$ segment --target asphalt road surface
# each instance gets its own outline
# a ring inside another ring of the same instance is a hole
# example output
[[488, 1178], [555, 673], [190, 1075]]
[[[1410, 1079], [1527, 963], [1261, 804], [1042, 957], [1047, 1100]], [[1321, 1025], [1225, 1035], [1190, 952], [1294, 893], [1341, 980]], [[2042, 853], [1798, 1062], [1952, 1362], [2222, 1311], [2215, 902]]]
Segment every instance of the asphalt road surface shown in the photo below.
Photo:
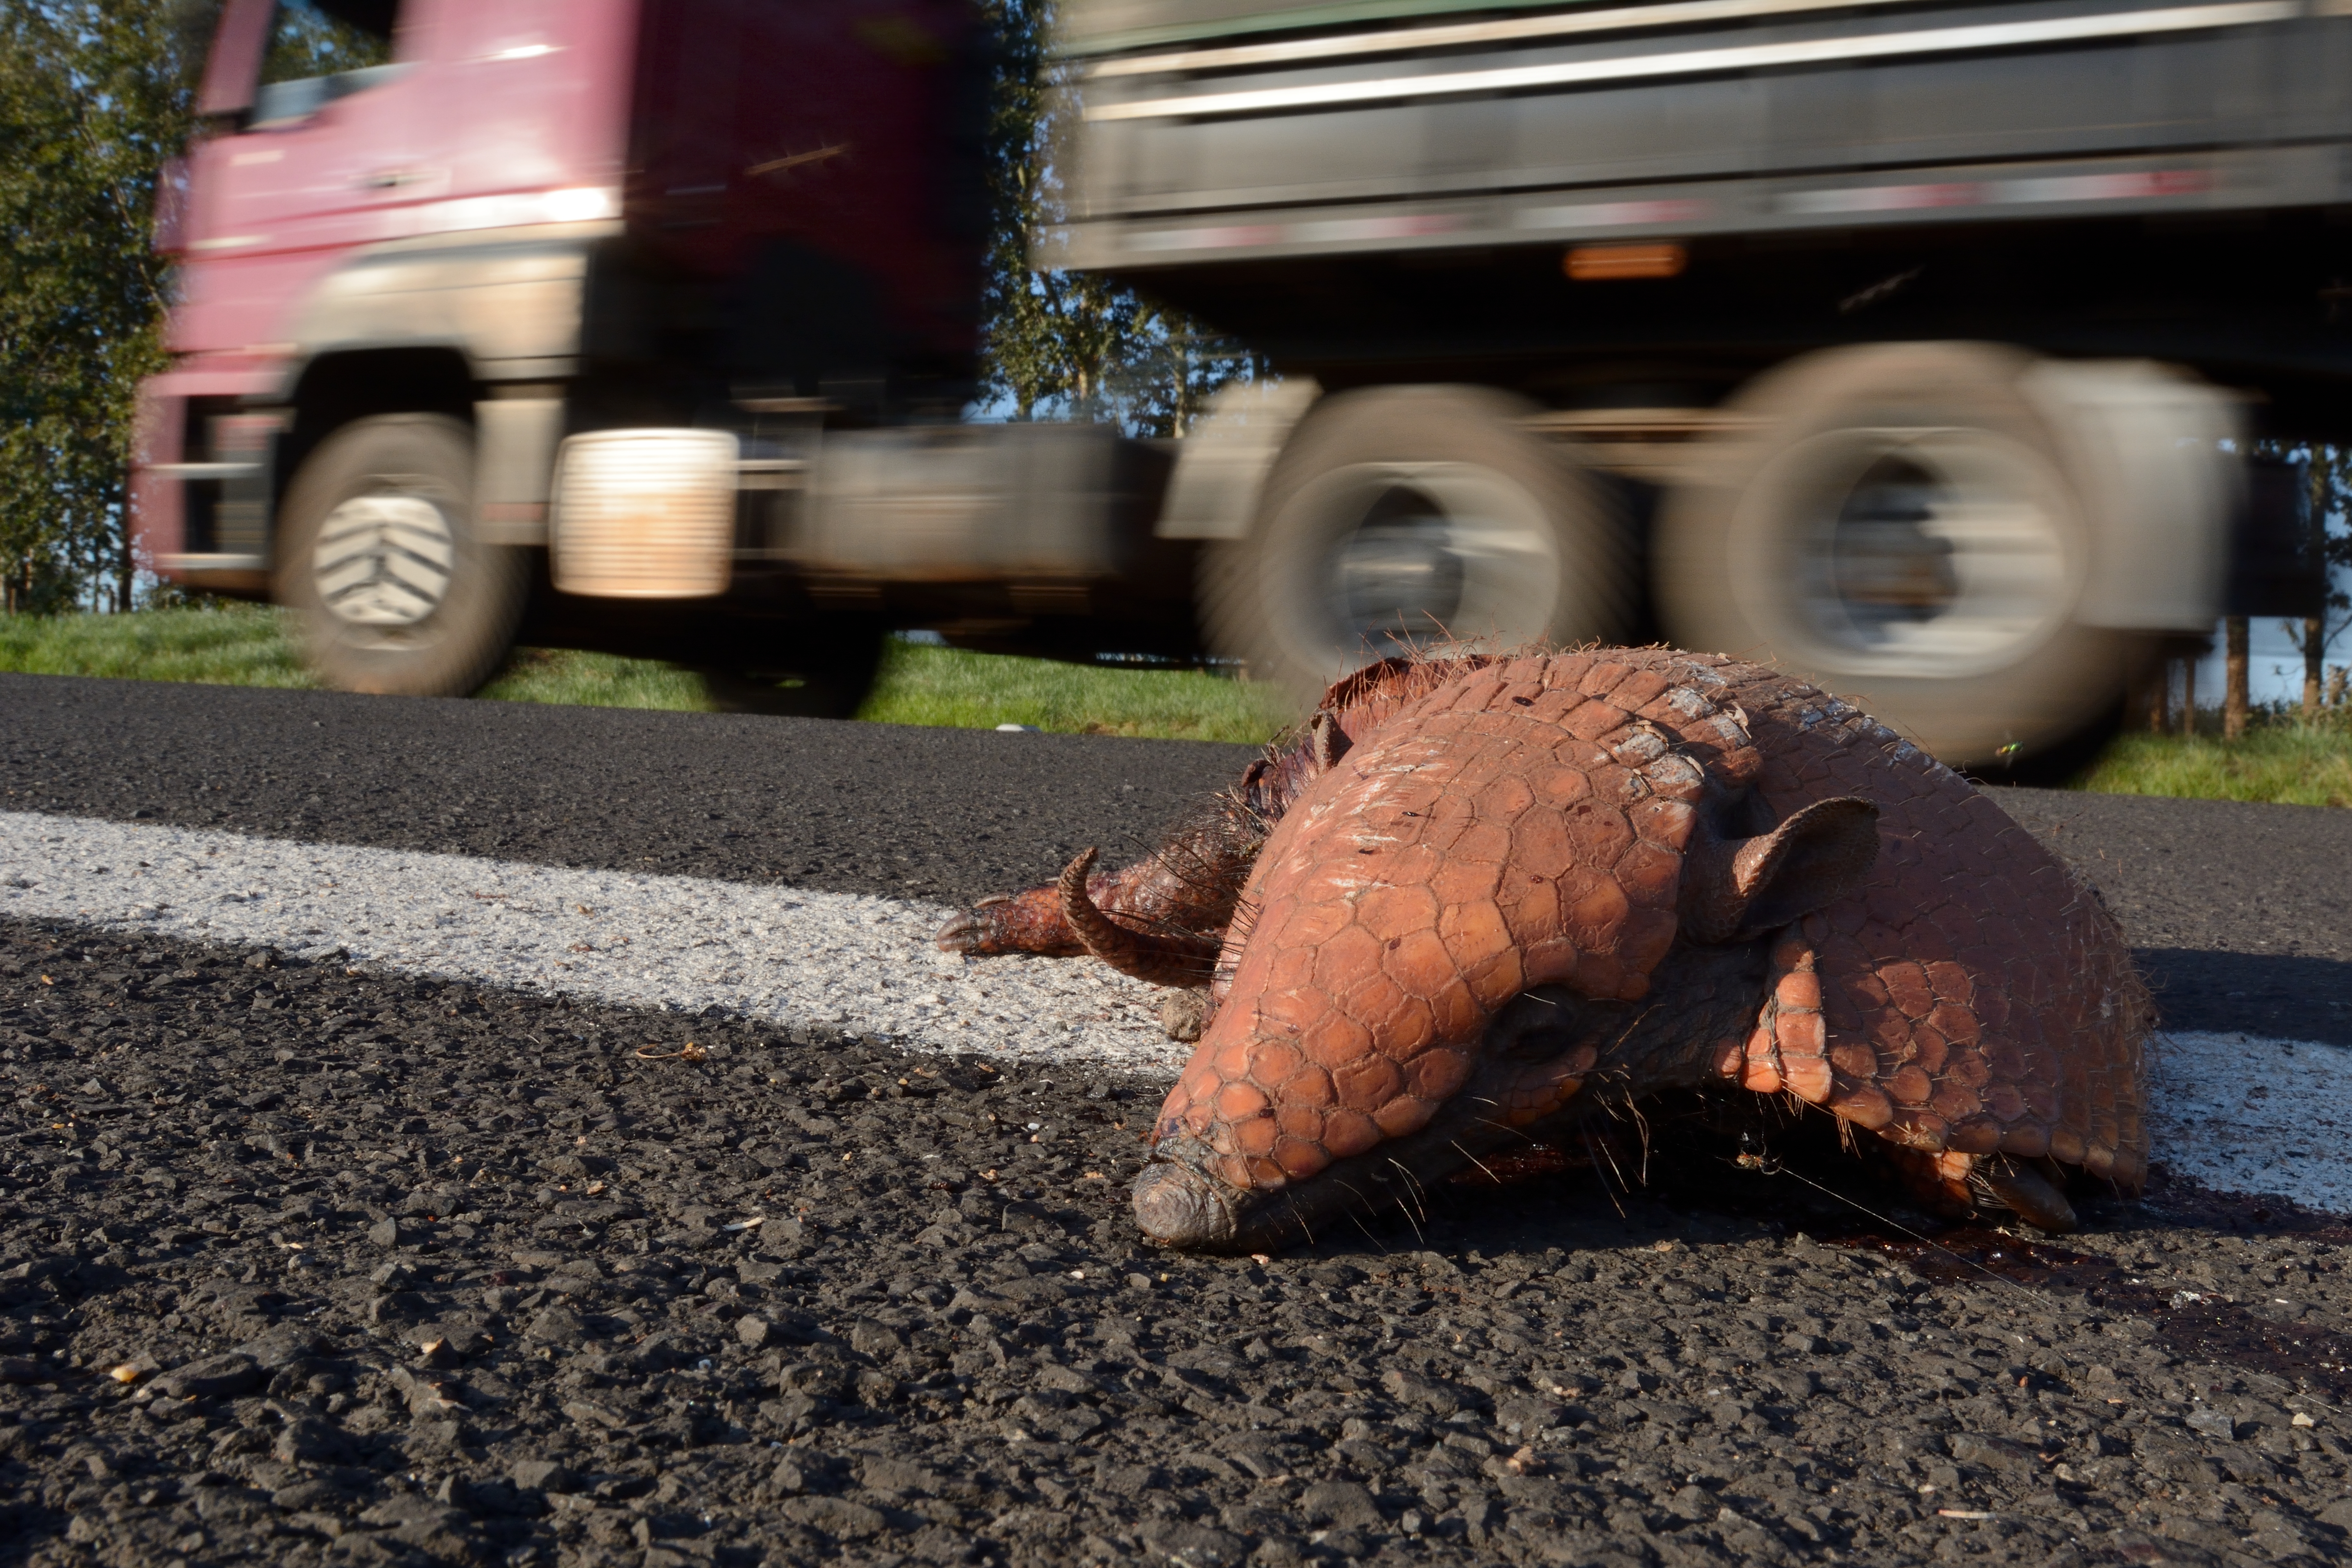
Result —
[[[646, 870], [956, 903], [1044, 880], [1089, 843], [1112, 856], [1146, 847], [1180, 814], [1233, 779], [1254, 752], [1239, 746], [457, 701], [359, 699], [336, 694], [0, 675], [0, 807], [585, 868]], [[2086, 870], [2126, 924], [2174, 1028], [2239, 1028], [2352, 1046], [2352, 812], [2001, 789], [1995, 795], [2023, 826]]]
[[1148, 844], [1174, 812], [1230, 781], [1254, 752], [1242, 747], [486, 702], [355, 699], [339, 694], [0, 675], [0, 810], [40, 810], [382, 847], [470, 854], [569, 867], [638, 869], [957, 901], [1041, 879], [1090, 842], [1110, 853]]
[[[0, 923], [0, 1065], [15, 1103], [0, 1148], [0, 1561], [743, 1564], [765, 1562], [2239, 1563], [2342, 1561], [2352, 1520], [2352, 1299], [2338, 1219], [2161, 1182], [2147, 1202], [2099, 1204], [2067, 1247], [1920, 1226], [1826, 1157], [1787, 1175], [1744, 1173], [1663, 1131], [1643, 1187], [1576, 1169], [1430, 1194], [1426, 1206], [1267, 1260], [1175, 1258], [1138, 1246], [1123, 1201], [1161, 1079], [1094, 1052], [903, 1050], [861, 992], [827, 1022], [609, 1001], [587, 984], [486, 984], [103, 917], [50, 908]], [[688, 876], [843, 900], [790, 918], [853, 923], [888, 900], [950, 902], [1042, 879], [1085, 844], [1138, 847], [1238, 767], [1238, 748], [0, 677], [0, 813], [41, 814], [16, 839], [51, 878], [115, 823], [502, 861], [691, 889]], [[2141, 945], [2170, 1026], [2352, 1046], [2352, 935], [2342, 915], [2352, 824], [2345, 814], [2013, 792], [2003, 805], [2090, 873]]]

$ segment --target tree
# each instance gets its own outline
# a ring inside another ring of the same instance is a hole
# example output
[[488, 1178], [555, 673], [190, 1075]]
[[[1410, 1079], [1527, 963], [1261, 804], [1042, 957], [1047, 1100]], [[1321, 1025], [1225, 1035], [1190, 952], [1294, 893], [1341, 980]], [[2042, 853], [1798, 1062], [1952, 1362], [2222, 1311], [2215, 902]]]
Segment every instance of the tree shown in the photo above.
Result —
[[[150, 243], [159, 183], [194, 128], [194, 94], [219, 6], [205, 0], [0, 0], [0, 605], [6, 611], [47, 611], [84, 604], [130, 609], [138, 578], [124, 515], [138, 382], [163, 368], [162, 319], [169, 299], [169, 264]], [[284, 11], [267, 65], [268, 80], [323, 73], [382, 59], [380, 42], [299, 5]]]
[[1253, 370], [1249, 357], [1195, 321], [1103, 279], [1032, 264], [1031, 237], [1051, 229], [1066, 209], [1065, 171], [1056, 155], [1066, 130], [1067, 69], [1049, 57], [1054, 0], [982, 0], [983, 16], [996, 40], [997, 60], [988, 131], [991, 205], [983, 379], [988, 393], [1023, 420], [1050, 412], [1078, 418], [1107, 418], [1139, 435], [1181, 436], [1213, 391]]
[[122, 525], [136, 384], [162, 364], [159, 322], [167, 293], [166, 266], [148, 244], [158, 173], [187, 134], [201, 18], [164, 0], [18, 0], [0, 8], [0, 229], [8, 242], [0, 248], [0, 563], [7, 610], [45, 610], [80, 602], [95, 588], [112, 607], [128, 608], [134, 579]]
[[2316, 716], [2322, 707], [2324, 666], [2327, 649], [2352, 622], [2352, 598], [2337, 582], [2337, 573], [2352, 570], [2352, 447], [2314, 444], [2304, 451], [2309, 489], [2307, 552], [2313, 569], [2323, 575], [2324, 595], [2319, 615], [2284, 623], [2305, 666], [2300, 710], [2306, 718]]
[[2225, 691], [2222, 720], [2222, 737], [2226, 742], [2242, 740], [2250, 717], [2250, 629], [2248, 617], [2240, 615], [2224, 617], [2225, 647]]

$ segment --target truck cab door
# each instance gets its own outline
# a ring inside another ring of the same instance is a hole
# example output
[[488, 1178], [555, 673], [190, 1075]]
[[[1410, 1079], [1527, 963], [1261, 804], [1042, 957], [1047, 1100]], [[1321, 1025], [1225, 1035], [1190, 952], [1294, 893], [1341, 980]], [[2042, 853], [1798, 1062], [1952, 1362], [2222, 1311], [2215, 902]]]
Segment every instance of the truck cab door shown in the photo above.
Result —
[[[437, 78], [423, 68], [434, 42], [430, 26], [404, 26], [393, 5], [327, 0], [331, 16], [309, 0], [230, 0], [218, 27], [199, 110], [228, 132], [205, 138], [190, 153], [194, 202], [187, 233], [189, 310], [181, 314], [207, 342], [174, 342], [181, 351], [229, 350], [280, 344], [305, 294], [352, 249], [416, 230], [422, 207], [445, 195], [449, 176], [435, 111]], [[382, 30], [341, 20], [345, 16], [382, 25]], [[411, 1], [404, 10], [429, 12], [436, 7]]]
[[634, 46], [632, 6], [624, 0], [503, 0], [498, 5], [461, 4], [448, 7], [442, 33], [447, 207], [446, 228], [487, 228], [598, 220], [617, 216], [629, 71]]

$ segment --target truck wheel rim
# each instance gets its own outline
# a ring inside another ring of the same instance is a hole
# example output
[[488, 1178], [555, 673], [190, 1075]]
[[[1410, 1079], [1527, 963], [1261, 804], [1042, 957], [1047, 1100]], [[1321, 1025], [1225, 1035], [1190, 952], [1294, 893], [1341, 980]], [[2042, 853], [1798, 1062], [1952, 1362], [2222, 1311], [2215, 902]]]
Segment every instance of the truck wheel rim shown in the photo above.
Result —
[[373, 494], [352, 498], [334, 508], [324, 521], [312, 551], [312, 575], [322, 604], [340, 620], [354, 626], [386, 629], [414, 626], [435, 613], [446, 597], [455, 565], [456, 540], [444, 511], [432, 500], [411, 494]]
[[1963, 428], [1850, 428], [1800, 443], [1760, 473], [1744, 499], [1727, 569], [1753, 621], [1787, 641], [1776, 653], [1827, 676], [1954, 679], [2014, 667], [2066, 626], [2079, 592], [2081, 568], [2069, 496], [2054, 468], [2032, 449], [1991, 431]]
[[1308, 624], [1278, 625], [1275, 630], [1326, 678], [1373, 659], [1450, 640], [1514, 645], [1541, 638], [1549, 630], [1559, 603], [1559, 546], [1547, 510], [1535, 496], [1499, 472], [1466, 464], [1378, 464], [1338, 468], [1303, 488], [1292, 502], [1301, 526], [1288, 533], [1297, 543], [1272, 565], [1268, 607], [1276, 616], [1305, 617]]

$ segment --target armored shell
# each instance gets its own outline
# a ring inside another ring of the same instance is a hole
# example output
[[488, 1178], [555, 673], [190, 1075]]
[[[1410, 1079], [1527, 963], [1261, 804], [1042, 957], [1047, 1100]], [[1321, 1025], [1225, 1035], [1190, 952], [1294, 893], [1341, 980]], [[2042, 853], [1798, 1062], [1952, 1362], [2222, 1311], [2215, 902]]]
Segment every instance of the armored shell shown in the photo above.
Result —
[[[1629, 1094], [1701, 1073], [1765, 1095], [1784, 1091], [1928, 1160], [1916, 1169], [1966, 1201], [1975, 1156], [2052, 1159], [2132, 1188], [2147, 1171], [2142, 1051], [2149, 1009], [2116, 925], [2090, 889], [1965, 781], [1853, 708], [1762, 668], [1665, 649], [1528, 656], [1456, 671], [1389, 716], [1304, 790], [1265, 843], [1223, 952], [1214, 1015], [1155, 1126], [1156, 1153], [1136, 1189], [1139, 1220], [1163, 1239], [1211, 1246], [1248, 1236], [1268, 1199], [1448, 1121], [1458, 1143], [1473, 1120], [1444, 1111], [1477, 1079], [1483, 1123], [1526, 1127], [1568, 1109], [1611, 1049], [1594, 1038], [1521, 1071], [1497, 1074], [1481, 1056], [1514, 999], [1549, 987], [1589, 1001], [1648, 1004], [1697, 1030], [1610, 1062]], [[1733, 1015], [1654, 993], [1683, 966], [1721, 991], [1704, 950], [1734, 936], [1693, 897], [1693, 864], [1727, 819], [1785, 823], [1832, 799], [1876, 806], [1877, 856], [1855, 883], [1772, 934], [1753, 1004]]]

